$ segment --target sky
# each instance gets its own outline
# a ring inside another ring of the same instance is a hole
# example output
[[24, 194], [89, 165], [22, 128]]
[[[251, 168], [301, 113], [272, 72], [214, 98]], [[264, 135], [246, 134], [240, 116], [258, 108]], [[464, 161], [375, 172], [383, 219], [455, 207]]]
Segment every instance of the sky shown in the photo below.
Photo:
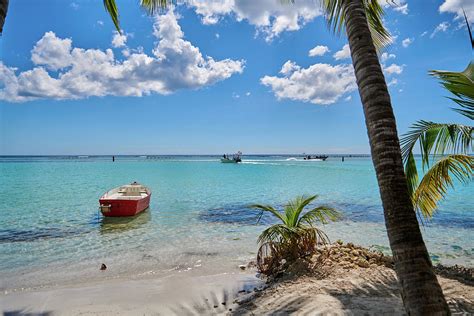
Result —
[[[245, 154], [355, 153], [366, 154], [370, 152], [362, 108], [356, 85], [346, 38], [329, 32], [317, 0], [298, 0], [293, 4], [284, 4], [279, 0], [219, 0], [178, 2], [175, 6], [155, 16], [148, 16], [135, 1], [117, 0], [123, 34], [117, 33], [100, 0], [89, 0], [17, 0], [11, 1], [0, 45], [0, 155], [45, 155], [196, 154], [219, 154], [241, 151]], [[398, 0], [397, 5], [388, 6], [382, 1], [386, 11], [385, 24], [393, 36], [393, 43], [379, 54], [389, 88], [399, 133], [404, 134], [417, 119], [470, 124], [465, 118], [451, 110], [447, 92], [427, 72], [432, 69], [464, 70], [472, 56], [466, 29], [461, 18], [463, 7], [472, 22], [474, 18], [474, 2], [470, 0]]]

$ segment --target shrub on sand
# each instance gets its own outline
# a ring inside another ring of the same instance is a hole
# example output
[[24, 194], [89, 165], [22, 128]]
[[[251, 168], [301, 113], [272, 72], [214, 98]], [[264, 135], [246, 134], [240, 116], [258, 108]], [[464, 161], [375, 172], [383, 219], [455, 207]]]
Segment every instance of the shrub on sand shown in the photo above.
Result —
[[318, 197], [316, 195], [308, 197], [299, 196], [287, 203], [282, 212], [269, 205], [264, 205], [256, 204], [251, 207], [261, 210], [258, 222], [266, 211], [279, 220], [279, 223], [273, 225], [265, 229], [258, 238], [259, 248], [257, 256], [257, 266], [260, 272], [264, 274], [269, 275], [276, 273], [283, 263], [289, 263], [312, 254], [318, 245], [325, 245], [329, 243], [329, 238], [321, 229], [316, 226], [316, 223], [326, 224], [330, 221], [336, 220], [340, 217], [338, 212], [334, 209], [328, 206], [322, 205], [317, 206], [305, 212], [306, 207]]

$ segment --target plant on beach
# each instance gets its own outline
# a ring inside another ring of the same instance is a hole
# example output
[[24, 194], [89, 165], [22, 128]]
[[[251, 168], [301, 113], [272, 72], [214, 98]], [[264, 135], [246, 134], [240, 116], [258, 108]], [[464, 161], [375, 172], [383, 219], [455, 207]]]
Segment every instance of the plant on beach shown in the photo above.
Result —
[[[440, 123], [422, 120], [415, 123], [409, 132], [403, 136], [401, 141], [402, 151], [409, 190], [415, 210], [419, 211], [425, 218], [431, 218], [436, 210], [439, 202], [446, 196], [449, 187], [454, 188], [455, 180], [461, 183], [465, 183], [471, 180], [474, 174], [474, 158], [470, 154], [473, 149], [473, 138], [474, 126], [451, 123]], [[452, 109], [471, 120], [474, 120], [474, 61], [471, 61], [465, 70], [461, 72], [457, 72], [433, 70], [430, 74], [438, 78], [445, 89], [452, 93], [454, 97], [448, 97], [459, 107]], [[420, 181], [413, 151], [417, 143], [419, 143], [421, 155], [422, 168], [425, 173]], [[473, 51], [474, 51], [474, 42], [467, 17], [465, 16], [466, 23]]]
[[265, 274], [272, 274], [279, 268], [280, 264], [283, 259], [287, 262], [292, 262], [299, 258], [312, 254], [318, 245], [325, 245], [329, 243], [329, 238], [321, 229], [316, 226], [318, 222], [323, 224], [339, 219], [339, 213], [332, 208], [324, 205], [317, 206], [305, 212], [306, 207], [318, 197], [314, 195], [309, 197], [299, 196], [294, 199], [289, 201], [284, 207], [283, 211], [279, 211], [270, 205], [264, 205], [256, 204], [251, 206], [261, 211], [258, 219], [258, 223], [265, 212], [270, 213], [279, 222], [265, 229], [258, 237], [259, 248], [257, 258], [257, 265], [260, 271]]

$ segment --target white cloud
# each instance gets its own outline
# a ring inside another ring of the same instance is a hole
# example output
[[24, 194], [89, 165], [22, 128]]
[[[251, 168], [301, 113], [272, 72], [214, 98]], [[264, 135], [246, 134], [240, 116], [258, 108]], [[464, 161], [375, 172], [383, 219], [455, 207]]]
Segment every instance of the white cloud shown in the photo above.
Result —
[[390, 82], [387, 83], [387, 85], [388, 87], [393, 86], [398, 84], [398, 80], [396, 78], [392, 78]]
[[39, 65], [45, 65], [46, 68], [55, 71], [61, 69], [70, 65], [72, 60], [71, 52], [72, 44], [72, 40], [68, 38], [62, 39], [56, 37], [55, 33], [50, 31], [45, 33], [43, 37], [38, 41], [31, 51], [31, 59], [34, 64]]
[[423, 37], [427, 35], [428, 33], [428, 31], [425, 31], [419, 36]]
[[286, 75], [291, 73], [300, 69], [300, 66], [293, 62], [294, 61], [288, 60], [282, 67], [280, 71], [281, 74]]
[[122, 30], [122, 34], [116, 31], [114, 31], [114, 33], [111, 44], [115, 48], [123, 47], [126, 46], [127, 37], [127, 33], [126, 35]]
[[336, 52], [333, 56], [336, 60], [346, 59], [351, 57], [350, 53], [350, 49], [348, 44], [345, 44], [341, 50]]
[[246, 92], [245, 94], [246, 96], [250, 96], [251, 94], [251, 92]]
[[70, 7], [74, 9], [74, 10], [78, 10], [79, 9], [79, 5], [77, 3], [73, 2], [71, 2], [70, 5]]
[[350, 95], [345, 98], [343, 99], [346, 101], [350, 101], [352, 98], [352, 96]]
[[408, 9], [408, 5], [406, 2], [406, 0], [378, 0], [379, 3], [385, 8], [391, 8], [396, 11], [406, 15], [409, 11]]
[[448, 28], [450, 25], [447, 21], [443, 21], [445, 22], [440, 23], [434, 30], [430, 36], [430, 38], [434, 38], [435, 35], [439, 32], [445, 32]]
[[101, 20], [98, 20], [97, 23], [99, 26], [103, 26], [104, 24], [105, 23]]
[[383, 69], [384, 72], [389, 75], [394, 74], [401, 74], [403, 70], [403, 66], [401, 66], [396, 64], [392, 64], [389, 66], [384, 66]]
[[[334, 65], [318, 63], [306, 68], [302, 68], [291, 61], [287, 61], [283, 66], [281, 72], [284, 77], [272, 76], [265, 76], [260, 80], [263, 85], [270, 87], [278, 99], [288, 99], [309, 102], [316, 104], [325, 105], [334, 103], [345, 94], [357, 89], [352, 65], [348, 64], [340, 65]], [[291, 64], [291, 68], [286, 66]]]
[[472, 0], [445, 0], [441, 5], [439, 8], [440, 13], [455, 13], [457, 19], [464, 19], [463, 10], [465, 11], [468, 18], [471, 23], [474, 21], [474, 1]]
[[382, 62], [386, 62], [387, 60], [396, 58], [396, 55], [394, 54], [390, 54], [386, 52], [384, 52], [383, 54], [382, 52], [381, 58], [380, 56]]
[[286, 4], [280, 1], [270, 0], [261, 0], [257, 1], [249, 0], [220, 0], [216, 1], [191, 1], [186, 4], [192, 7], [201, 18], [203, 24], [216, 24], [222, 19], [227, 16], [232, 16], [238, 21], [246, 21], [257, 28], [257, 33], [264, 35], [266, 40], [270, 41], [275, 37], [285, 31], [294, 31], [299, 30], [302, 26], [311, 21], [316, 17], [322, 15], [322, 11], [318, 3], [313, 0], [301, 0]]
[[220, 34], [219, 33], [215, 33], [216, 40], [217, 39], [221, 38], [220, 37]]
[[[16, 74], [16, 68], [6, 66], [0, 60], [0, 100], [20, 102], [42, 98], [63, 99], [79, 99], [94, 96], [141, 96], [153, 93], [168, 94], [180, 89], [195, 89], [210, 85], [243, 71], [244, 61], [227, 59], [217, 61], [210, 57], [203, 57], [199, 49], [183, 39], [184, 35], [177, 21], [176, 15], [171, 9], [167, 14], [156, 16], [154, 26], [154, 35], [158, 41], [151, 56], [137, 50], [132, 50], [124, 60], [116, 59], [111, 48], [106, 50], [73, 48], [71, 39], [60, 39], [52, 32], [47, 32], [36, 44], [32, 51], [32, 60], [35, 65], [33, 69]], [[57, 74], [51, 74], [47, 70], [59, 70]]]
[[[324, 15], [319, 0], [299, 0], [292, 3], [285, 3], [285, 1], [273, 0], [213, 0], [209, 1], [197, 0], [191, 0], [185, 2], [187, 6], [193, 8], [200, 17], [203, 24], [210, 25], [217, 23], [226, 17], [234, 18], [238, 21], [246, 21], [250, 24], [256, 27], [257, 34], [263, 34], [266, 40], [270, 41], [285, 31], [296, 31], [319, 16]], [[403, 14], [408, 14], [408, 5], [405, 0], [378, 0], [386, 8], [390, 8]]]
[[329, 48], [326, 46], [319, 45], [317, 46], [316, 46], [310, 50], [308, 55], [311, 57], [318, 56], [322, 56], [328, 52], [330, 52]]
[[412, 44], [414, 40], [413, 38], [405, 38], [402, 42], [402, 46], [406, 48]]
[[405, 4], [396, 6], [395, 5], [394, 10], [401, 13], [405, 15], [407, 15], [409, 11], [408, 9], [408, 5], [406, 2]]

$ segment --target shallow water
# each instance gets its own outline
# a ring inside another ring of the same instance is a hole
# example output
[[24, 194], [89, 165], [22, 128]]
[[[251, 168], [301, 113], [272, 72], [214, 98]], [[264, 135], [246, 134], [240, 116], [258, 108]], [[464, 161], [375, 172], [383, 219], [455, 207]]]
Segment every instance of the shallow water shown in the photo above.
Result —
[[[374, 171], [369, 158], [329, 158], [326, 162], [315, 161], [288, 160], [290, 156], [250, 156], [240, 165], [218, 163], [218, 157], [160, 157], [153, 159], [137, 157], [117, 157], [114, 163], [107, 157], [0, 157], [0, 288], [7, 289], [69, 283], [106, 278], [152, 274], [162, 275], [187, 271], [198, 274], [232, 271], [240, 264], [254, 258], [257, 247], [256, 236], [272, 220], [265, 216], [260, 225], [256, 224], [257, 212], [247, 206], [253, 203], [269, 203], [278, 206], [298, 194], [319, 194], [319, 203], [329, 204], [342, 211], [345, 219], [324, 227], [332, 240], [341, 239], [387, 251], [388, 244]], [[423, 233], [434, 262], [474, 266], [473, 232], [474, 224], [472, 197], [474, 193], [474, 185], [458, 185], [442, 204], [433, 221], [424, 225]], [[98, 214], [98, 197], [108, 189], [137, 180], [153, 190], [150, 210], [132, 219], [106, 219]], [[99, 271], [100, 263], [107, 263], [107, 274]]]

